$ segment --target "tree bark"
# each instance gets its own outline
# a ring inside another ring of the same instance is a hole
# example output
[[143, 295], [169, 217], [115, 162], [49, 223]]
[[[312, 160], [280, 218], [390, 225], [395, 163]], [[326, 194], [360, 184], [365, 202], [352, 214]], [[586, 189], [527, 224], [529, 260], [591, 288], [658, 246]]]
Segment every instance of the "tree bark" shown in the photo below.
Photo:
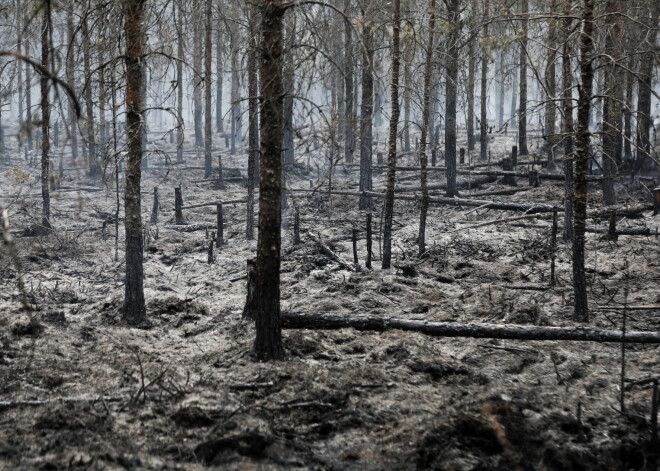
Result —
[[527, 138], [527, 58], [528, 36], [528, 8], [529, 0], [521, 0], [520, 4], [521, 6], [522, 26], [519, 55], [520, 73], [519, 111], [518, 124], [519, 135], [518, 136], [518, 144], [520, 155], [528, 155]]
[[653, 50], [656, 45], [658, 28], [657, 28], [660, 12], [660, 6], [657, 2], [653, 2], [653, 6], [650, 15], [650, 19], [646, 16], [645, 20], [650, 20], [650, 22], [643, 21], [649, 29], [653, 28], [653, 32], [649, 34], [648, 43], [641, 46], [650, 51], [642, 54], [638, 75], [637, 126], [637, 132], [636, 145], [637, 147], [634, 171], [640, 171], [645, 160], [651, 156], [650, 129], [652, 125], [651, 106], [652, 84], [654, 61], [655, 58]]
[[[556, 133], [556, 121], [557, 107], [555, 99], [556, 89], [556, 69], [557, 51], [556, 47], [557, 39], [556, 20], [552, 18], [548, 20], [548, 28], [547, 47], [548, 51], [546, 68], [545, 73], [545, 83], [547, 94], [545, 108], [545, 129], [547, 156], [548, 162], [554, 162], [554, 158], [557, 144]], [[557, 0], [551, 0], [550, 5], [550, 11], [557, 11]]]
[[385, 200], [383, 234], [383, 245], [382, 268], [389, 269], [391, 265], [391, 245], [393, 214], [396, 167], [397, 131], [400, 112], [399, 101], [399, 80], [400, 58], [400, 0], [393, 0], [393, 36], [392, 59], [391, 96], [391, 103], [392, 109], [390, 123], [387, 180], [387, 188]]
[[[475, 79], [476, 48], [474, 40], [470, 40], [468, 46], [468, 73], [466, 97], [467, 105], [466, 126], [468, 150], [471, 151], [475, 149], [474, 128], [475, 119], [474, 114], [474, 105], [475, 99], [474, 95]], [[476, 15], [477, 17], [476, 8], [477, 2], [473, 2], [471, 11], [472, 21], [477, 22]]]
[[183, 0], [177, 0], [178, 12], [178, 18], [175, 19], [177, 39], [176, 83], [177, 95], [177, 162], [182, 164], [183, 160], [184, 125], [183, 122], [183, 63], [184, 59], [183, 44]]
[[[68, 84], [76, 94], [75, 73], [75, 66], [74, 68], [75, 55], [74, 30], [73, 17], [76, 1], [70, 3], [70, 9], [67, 13], [67, 42], [68, 46], [66, 60], [66, 76]], [[78, 142], [77, 121], [75, 118], [74, 103], [69, 99], [68, 114], [68, 125], [70, 142], [73, 162], [76, 162], [78, 158]], [[22, 114], [22, 106], [19, 98], [19, 115]], [[19, 74], [19, 85], [21, 80]]]
[[138, 324], [145, 320], [146, 314], [143, 286], [143, 248], [140, 194], [141, 172], [143, 122], [141, 117], [143, 100], [142, 94], [144, 77], [142, 54], [144, 37], [143, 22], [146, 0], [124, 0], [126, 48], [125, 60], [126, 76], [126, 121], [127, 143], [127, 163], [125, 179], [125, 212], [126, 258], [125, 296], [123, 310], [124, 317], [129, 323]]
[[223, 96], [223, 49], [222, 26], [223, 19], [221, 15], [218, 15], [216, 26], [216, 104], [216, 133], [224, 133], [224, 127], [222, 110]]
[[[212, 15], [211, 0], [205, 0], [205, 30], [204, 81], [204, 98], [205, 130], [204, 143], [205, 165], [205, 178], [211, 177], [212, 171], [212, 124], [211, 101], [211, 92], [212, 82], [211, 80], [212, 70], [211, 66], [213, 53], [212, 48]], [[219, 162], [219, 184], [222, 185], [222, 162], [220, 153]]]
[[250, 240], [254, 239], [254, 203], [256, 176], [256, 168], [259, 163], [259, 123], [258, 108], [259, 104], [257, 68], [258, 55], [257, 6], [256, 2], [252, 2], [250, 14], [250, 40], [248, 58], [249, 120], [248, 178], [246, 232], [246, 238]]
[[602, 161], [604, 177], [602, 184], [602, 196], [604, 205], [616, 205], [616, 196], [614, 186], [614, 181], [618, 172], [618, 166], [621, 162], [621, 149], [622, 141], [621, 136], [623, 89], [623, 82], [622, 69], [619, 63], [621, 59], [622, 21], [622, 5], [621, 0], [608, 0], [606, 5], [607, 27], [605, 39], [604, 78], [604, 90], [602, 144], [603, 150]]
[[[50, 111], [49, 96], [48, 77], [42, 73], [40, 78], [41, 98], [42, 125], [41, 146], [42, 153], [41, 160], [41, 185], [43, 205], [42, 206], [42, 227], [51, 228], [50, 217], [50, 198], [49, 187], [50, 165], [49, 159], [50, 141]], [[41, 66], [46, 70], [50, 69], [49, 59], [50, 47], [49, 43], [51, 28], [51, 6], [50, 2], [45, 2], [43, 9], [43, 17], [41, 33]]]
[[483, 161], [487, 160], [488, 134], [487, 103], [487, 82], [488, 62], [489, 48], [488, 50], [489, 32], [489, 28], [488, 24], [489, 18], [489, 0], [484, 0], [484, 7], [483, 45], [481, 52], [481, 85], [480, 108], [480, 159]]
[[202, 35], [202, 11], [201, 0], [193, 0], [193, 13], [189, 20], [193, 23], [193, 101], [194, 111], [193, 111], [195, 142], [195, 147], [200, 148], [204, 146], [203, 136], [202, 111], [202, 90], [203, 86], [202, 67], [203, 44]]
[[231, 147], [230, 151], [233, 156], [236, 152], [236, 147], [242, 140], [242, 116], [240, 97], [239, 52], [240, 54], [240, 32], [237, 27], [233, 22], [231, 28], [231, 67], [232, 71], [231, 80]]
[[425, 235], [427, 214], [429, 205], [429, 197], [427, 169], [426, 141], [430, 110], [430, 82], [431, 78], [435, 22], [435, 0], [431, 0], [430, 7], [429, 30], [429, 35], [427, 45], [424, 80], [423, 105], [422, 123], [421, 130], [419, 156], [420, 154], [420, 182], [422, 190], [422, 194], [418, 240], [418, 251], [420, 258], [425, 251]]
[[[345, 47], [344, 70], [344, 92], [345, 104], [344, 127], [344, 138], [345, 142], [344, 147], [344, 159], [347, 164], [352, 164], [355, 145], [353, 113], [354, 103], [354, 89], [353, 85], [354, 75], [353, 47], [352, 40], [352, 32], [353, 26], [350, 20], [351, 9], [350, 6], [351, 0], [344, 0], [344, 12], [346, 19], [344, 24], [345, 28]], [[362, 78], [364, 79], [364, 69]], [[373, 92], [373, 84], [372, 86], [372, 94]]]
[[563, 111], [562, 116], [562, 127], [564, 151], [564, 172], [565, 176], [564, 197], [564, 223], [563, 240], [571, 243], [574, 239], [573, 213], [574, 195], [574, 187], [573, 120], [572, 75], [569, 37], [572, 23], [571, 14], [572, 0], [563, 0], [563, 7], [562, 34], [563, 38], [562, 55], [562, 72], [563, 92], [562, 107]]
[[451, 28], [448, 39], [447, 56], [446, 98], [445, 121], [445, 152], [447, 188], [447, 196], [453, 196], [457, 195], [456, 182], [456, 122], [457, 112], [456, 108], [457, 94], [458, 66], [458, 46], [460, 30], [460, 0], [448, 0], [447, 4], [449, 9], [448, 14], [448, 18]]
[[[363, 50], [361, 85], [362, 87], [361, 108], [360, 127], [360, 168], [359, 187], [360, 191], [371, 191], [372, 187], [373, 117], [374, 100], [373, 93], [374, 89], [373, 70], [374, 51], [373, 46], [373, 26], [366, 18], [363, 11], [364, 24], [362, 30], [362, 52]], [[359, 209], [371, 209], [371, 199], [367, 196], [361, 195], [359, 201]]]
[[581, 84], [578, 102], [578, 112], [576, 136], [575, 192], [574, 211], [573, 272], [573, 279], [575, 302], [574, 318], [578, 321], [585, 322], [589, 321], [585, 267], [585, 230], [587, 214], [587, 166], [590, 155], [590, 142], [589, 119], [593, 85], [593, 78], [594, 72], [592, 66], [594, 0], [584, 0], [583, 15], [583, 26], [581, 36], [581, 53], [580, 62]]
[[257, 303], [255, 354], [259, 360], [275, 360], [284, 358], [284, 349], [282, 343], [280, 320], [280, 257], [281, 237], [280, 233], [281, 217], [280, 199], [281, 195], [281, 157], [283, 108], [282, 60], [283, 48], [282, 19], [285, 10], [281, 0], [261, 0], [261, 123], [261, 161], [259, 205], [259, 231], [257, 253]]
[[83, 63], [85, 77], [87, 81], [87, 85], [84, 91], [86, 104], [87, 136], [89, 167], [89, 175], [93, 177], [98, 176], [100, 168], [99, 166], [96, 146], [92, 92], [93, 82], [91, 75], [90, 63], [92, 51], [91, 48], [90, 33], [88, 27], [89, 6], [86, 5], [82, 22]]

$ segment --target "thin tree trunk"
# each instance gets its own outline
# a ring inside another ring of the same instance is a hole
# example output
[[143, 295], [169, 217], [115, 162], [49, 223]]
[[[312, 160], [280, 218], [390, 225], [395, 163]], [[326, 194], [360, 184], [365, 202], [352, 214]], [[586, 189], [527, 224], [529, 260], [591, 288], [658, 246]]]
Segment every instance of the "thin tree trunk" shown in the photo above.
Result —
[[261, 78], [261, 161], [259, 205], [259, 230], [257, 252], [257, 303], [255, 353], [259, 360], [278, 360], [284, 357], [280, 320], [280, 256], [281, 238], [280, 234], [281, 216], [280, 198], [281, 194], [281, 152], [283, 124], [283, 101], [282, 62], [283, 46], [282, 19], [285, 10], [281, 0], [261, 0]]
[[[74, 57], [76, 49], [74, 41], [74, 31], [73, 16], [76, 2], [72, 1], [70, 5], [70, 9], [67, 13], [67, 44], [68, 44], [66, 60], [66, 76], [68, 84], [75, 94], [76, 92]], [[75, 163], [78, 158], [78, 140], [77, 121], [74, 116], [75, 116], [74, 106], [73, 102], [69, 99], [68, 114], [68, 128], [73, 162]], [[19, 114], [21, 114], [22, 108], [19, 99]], [[20, 83], [20, 75], [19, 77], [19, 85]]]
[[89, 5], [86, 5], [83, 19], [82, 28], [83, 58], [84, 74], [87, 81], [87, 85], [84, 91], [85, 95], [87, 127], [86, 131], [87, 135], [87, 140], [89, 167], [89, 176], [96, 177], [99, 173], [99, 167], [96, 144], [95, 135], [94, 117], [92, 92], [93, 84], [93, 79], [91, 75], [91, 57], [92, 51], [91, 47], [90, 34], [88, 27]]
[[223, 96], [223, 57], [222, 24], [222, 15], [218, 15], [216, 37], [216, 133], [224, 133], [224, 127], [222, 110]]
[[202, 111], [202, 88], [203, 84], [202, 71], [202, 58], [203, 52], [202, 47], [203, 41], [202, 41], [201, 0], [193, 0], [193, 12], [191, 19], [193, 26], [193, 88], [194, 123], [195, 143], [195, 147], [199, 148], [204, 146], [203, 138]]
[[592, 66], [594, 0], [584, 0], [583, 17], [583, 26], [581, 36], [581, 55], [580, 60], [581, 82], [578, 104], [578, 111], [576, 141], [575, 193], [574, 212], [574, 227], [575, 233], [573, 245], [573, 278], [575, 302], [574, 318], [578, 321], [585, 322], [589, 321], [585, 267], [585, 230], [587, 214], [587, 165], [590, 154], [590, 142], [589, 119], [593, 85], [593, 78], [594, 72]]
[[397, 154], [396, 156], [397, 142], [397, 131], [400, 112], [399, 97], [400, 42], [400, 0], [393, 0], [393, 37], [392, 60], [391, 95], [391, 103], [392, 109], [390, 122], [389, 143], [387, 177], [387, 188], [384, 207], [383, 248], [382, 269], [389, 269], [391, 265], [391, 244], [393, 216], [394, 197]]
[[[204, 144], [205, 166], [205, 178], [210, 178], [212, 173], [212, 124], [211, 101], [212, 83], [211, 79], [212, 71], [212, 58], [213, 54], [211, 37], [212, 39], [212, 0], [205, 0], [205, 44], [204, 67], [204, 97], [205, 129]], [[220, 167], [218, 172], [219, 178], [219, 184], [222, 185], [222, 163], [220, 155], [219, 162]]]
[[499, 54], [499, 86], [498, 109], [498, 128], [501, 129], [504, 125], [504, 110], [505, 88], [505, 78], [504, 55], [504, 49], [502, 48]]
[[[510, 127], [513, 129], [517, 129], [518, 125], [518, 99], [517, 92], [519, 87], [518, 82], [519, 75], [514, 69], [511, 74], [512, 76], [511, 94], [510, 123]], [[513, 55], [515, 58], [515, 44], [513, 46], [514, 48]]]
[[481, 84], [480, 119], [481, 123], [480, 136], [480, 156], [481, 160], [487, 160], [488, 135], [487, 102], [487, 84], [488, 62], [488, 50], [487, 46], [489, 39], [489, 31], [488, 27], [489, 15], [489, 0], [485, 0], [484, 5], [484, 16], [483, 39], [483, 44], [481, 54]]
[[254, 203], [256, 176], [256, 168], [259, 163], [259, 124], [258, 109], [259, 103], [258, 92], [257, 67], [258, 55], [257, 6], [256, 2], [252, 2], [250, 14], [250, 40], [248, 56], [249, 120], [249, 140], [248, 163], [248, 184], [247, 205], [246, 238], [250, 240], [254, 239]]
[[346, 16], [346, 20], [344, 24], [345, 36], [344, 82], [345, 86], [344, 94], [345, 96], [345, 132], [344, 137], [345, 141], [344, 148], [344, 159], [346, 163], [353, 164], [353, 155], [355, 146], [353, 113], [354, 103], [354, 86], [353, 88], [354, 72], [352, 34], [353, 25], [350, 20], [350, 0], [344, 0], [344, 12]]
[[[45, 74], [41, 74], [40, 80], [41, 94], [42, 132], [41, 139], [42, 139], [41, 146], [42, 153], [41, 160], [41, 186], [43, 203], [42, 210], [42, 225], [47, 228], [51, 228], [50, 217], [50, 198], [49, 187], [50, 165], [49, 159], [50, 141], [50, 112], [48, 78]], [[41, 34], [41, 66], [46, 70], [50, 68], [49, 60], [49, 35], [51, 27], [51, 6], [48, 1], [44, 6], [43, 11], [43, 18]]]
[[177, 162], [182, 164], [183, 160], [184, 126], [183, 109], [183, 63], [184, 59], [183, 44], [183, 0], [177, 0], [178, 12], [178, 18], [174, 19], [177, 26], [177, 51], [176, 72], [177, 102]]
[[[650, 129], [652, 124], [651, 107], [652, 84], [654, 61], [654, 52], [647, 52], [642, 55], [638, 75], [637, 124], [636, 154], [635, 171], [641, 170], [644, 162], [651, 154]], [[660, 13], [660, 6], [655, 1], [650, 16], [650, 23], [646, 24], [649, 28], [655, 28], [649, 36], [648, 40], [649, 44], [644, 44], [644, 48], [652, 51], [656, 44], [658, 17]]]
[[403, 93], [404, 111], [403, 148], [404, 152], [410, 152], [411, 148], [410, 139], [410, 118], [411, 96], [411, 90], [412, 86], [411, 82], [412, 52], [412, 47], [407, 40], [406, 43], [406, 47], [403, 55], [404, 59], [403, 76], [404, 74], [404, 88]]
[[422, 196], [418, 240], [419, 256], [421, 257], [425, 250], [425, 234], [427, 214], [429, 205], [429, 196], [427, 172], [427, 168], [426, 141], [430, 110], [430, 84], [432, 69], [433, 46], [434, 42], [435, 16], [435, 0], [431, 0], [430, 8], [429, 29], [429, 36], [427, 46], [424, 78], [423, 107], [422, 121], [420, 141], [420, 182], [422, 189]]
[[[475, 119], [474, 114], [474, 105], [475, 99], [474, 95], [475, 81], [475, 74], [476, 52], [475, 41], [470, 41], [468, 45], [468, 75], [466, 95], [467, 103], [466, 127], [468, 150], [471, 151], [475, 149], [474, 128]], [[476, 17], [476, 8], [474, 8], [472, 12], [472, 16]]]
[[614, 180], [618, 171], [618, 165], [621, 161], [621, 127], [623, 92], [623, 81], [622, 70], [619, 63], [621, 54], [622, 26], [622, 5], [620, 0], [608, 0], [606, 7], [607, 20], [609, 28], [606, 33], [605, 42], [604, 87], [605, 96], [603, 106], [603, 127], [602, 131], [603, 161], [603, 167], [604, 179], [602, 183], [602, 196], [604, 205], [616, 205], [616, 196], [614, 186]]
[[240, 44], [240, 33], [237, 27], [232, 24], [231, 60], [231, 67], [232, 71], [231, 82], [231, 148], [230, 152], [233, 156], [236, 152], [237, 141], [239, 145], [242, 140], [241, 111], [240, 92], [239, 60]]
[[458, 69], [458, 44], [460, 32], [460, 25], [459, 21], [460, 11], [460, 0], [449, 0], [448, 5], [449, 9], [448, 14], [449, 22], [451, 29], [448, 39], [447, 58], [446, 96], [445, 141], [445, 152], [447, 188], [446, 196], [453, 196], [457, 195], [456, 181], [456, 122], [457, 110], [456, 112]]
[[519, 151], [520, 155], [528, 155], [527, 138], [526, 134], [527, 132], [527, 57], [528, 35], [528, 6], [529, 0], [521, 0], [522, 29], [521, 34], [519, 57], [520, 59], [520, 99], [519, 110], [518, 127], [519, 133], [518, 137]]
[[142, 135], [144, 131], [142, 116], [144, 68], [142, 57], [144, 36], [143, 29], [143, 19], [146, 0], [124, 0], [126, 47], [125, 61], [126, 75], [126, 121], [127, 143], [127, 162], [125, 180], [126, 277], [125, 282], [124, 317], [129, 323], [138, 324], [145, 320], [146, 314], [143, 285], [143, 248], [140, 194], [142, 146]]
[[563, 0], [563, 7], [562, 34], [563, 38], [562, 55], [562, 75], [563, 95], [562, 106], [563, 110], [562, 117], [562, 127], [564, 150], [564, 168], [565, 180], [564, 193], [565, 201], [563, 241], [571, 243], [574, 239], [573, 213], [574, 195], [574, 171], [573, 120], [572, 75], [569, 38], [572, 21], [571, 16], [572, 0]]
[[[374, 51], [373, 44], [373, 24], [367, 20], [363, 12], [365, 24], [362, 29], [362, 49], [363, 53], [361, 83], [362, 88], [361, 107], [360, 130], [360, 169], [359, 188], [361, 192], [372, 190], [372, 172], [373, 126], [374, 99], [373, 94], [374, 89], [373, 70]], [[365, 195], [361, 195], [359, 199], [359, 209], [371, 209], [371, 198]]]
[[624, 158], [627, 163], [630, 164], [633, 158], [632, 147], [632, 115], [633, 99], [634, 77], [634, 73], [631, 71], [636, 71], [636, 63], [635, 58], [631, 56], [628, 62], [628, 69], [630, 70], [625, 73], [626, 80], [624, 110]]
[[[547, 45], [548, 51], [545, 77], [546, 81], [547, 99], [545, 107], [545, 134], [547, 138], [547, 157], [549, 162], [554, 162], [555, 150], [557, 143], [555, 121], [556, 123], [557, 106], [555, 101], [556, 87], [556, 61], [557, 57], [556, 46], [557, 41], [556, 34], [556, 20], [552, 18], [548, 20], [548, 32]], [[554, 12], [557, 8], [557, 0], [551, 0], [550, 10]]]

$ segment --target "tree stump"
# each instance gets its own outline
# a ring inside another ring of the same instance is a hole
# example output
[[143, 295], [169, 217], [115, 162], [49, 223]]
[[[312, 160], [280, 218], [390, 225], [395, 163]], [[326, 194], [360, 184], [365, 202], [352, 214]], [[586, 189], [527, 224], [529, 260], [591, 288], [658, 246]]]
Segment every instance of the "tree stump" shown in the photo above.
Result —
[[158, 193], [158, 187], [154, 187], [154, 199], [152, 212], [151, 216], [150, 221], [153, 224], [157, 223], [158, 219], [158, 210], [159, 206]]
[[246, 301], [242, 316], [248, 319], [256, 319], [258, 306], [257, 305], [256, 290], [257, 286], [256, 282], [257, 278], [257, 261], [256, 257], [247, 258], [247, 288]]
[[465, 148], [460, 147], [460, 164], [463, 165], [465, 164]]
[[216, 246], [219, 248], [224, 242], [223, 238], [224, 236], [223, 228], [224, 224], [223, 212], [223, 208], [221, 203], [216, 204], [217, 227], [217, 231]]
[[[502, 179], [502, 185], [517, 186], [514, 175], [505, 175]], [[504, 158], [502, 161], [503, 171], [511, 172], [513, 169], [512, 159], [508, 158]]]
[[175, 187], [175, 224], [179, 225], [186, 224], [182, 213], [183, 202], [182, 195], [182, 191], [181, 187]]
[[656, 215], [660, 214], [660, 187], [653, 189], [654, 193], [654, 204], [653, 202], [654, 208], [654, 213], [652, 214]]
[[512, 146], [512, 151], [511, 156], [512, 166], [511, 170], [512, 170], [517, 166], [518, 148], [517, 146]]

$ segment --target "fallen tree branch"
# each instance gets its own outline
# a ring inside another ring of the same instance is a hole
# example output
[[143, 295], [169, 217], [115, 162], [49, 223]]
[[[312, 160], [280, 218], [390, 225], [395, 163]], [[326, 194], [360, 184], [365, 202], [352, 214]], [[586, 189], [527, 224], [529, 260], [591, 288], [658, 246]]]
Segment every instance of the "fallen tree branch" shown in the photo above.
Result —
[[[518, 340], [553, 340], [608, 342], [622, 342], [624, 338], [622, 331], [610, 331], [581, 327], [577, 328], [534, 326], [490, 324], [474, 324], [451, 322], [436, 322], [367, 316], [352, 317], [334, 314], [316, 314], [282, 313], [281, 318], [282, 327], [289, 329], [333, 329], [352, 328], [363, 331], [383, 331], [395, 329], [418, 332], [431, 336], [444, 337], [455, 337], [488, 338]], [[628, 331], [625, 334], [625, 343], [660, 344], [660, 332]]]
[[344, 268], [350, 271], [355, 271], [355, 267], [351, 264], [345, 261], [340, 257], [324, 242], [318, 237], [313, 235], [311, 232], [307, 232], [306, 235], [315, 242], [317, 243], [324, 253], [338, 263]]

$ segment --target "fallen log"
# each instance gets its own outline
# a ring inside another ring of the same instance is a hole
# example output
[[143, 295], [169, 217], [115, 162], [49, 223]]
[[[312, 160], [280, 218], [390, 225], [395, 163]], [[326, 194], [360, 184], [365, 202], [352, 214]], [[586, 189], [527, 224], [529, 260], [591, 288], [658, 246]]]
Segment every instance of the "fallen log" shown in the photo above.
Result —
[[[484, 184], [496, 182], [496, 177], [491, 175], [480, 175], [473, 178], [460, 180], [455, 184], [458, 190], [473, 188]], [[395, 189], [396, 192], [417, 192], [422, 191], [421, 186], [400, 186]], [[448, 185], [445, 183], [428, 184], [428, 190], [446, 190], [447, 186]]]
[[435, 322], [394, 318], [384, 318], [372, 316], [360, 316], [352, 317], [334, 314], [312, 314], [286, 313], [282, 312], [281, 317], [281, 324], [284, 329], [311, 329], [330, 330], [346, 328], [352, 328], [363, 331], [383, 331], [396, 329], [400, 330], [418, 332], [435, 337], [454, 337], [487, 338], [516, 340], [571, 341], [611, 342], [619, 342], [649, 344], [660, 344], [660, 332], [628, 331], [624, 334], [620, 331], [601, 330], [583, 327], [576, 328], [493, 324], [474, 324], [451, 322]]
[[180, 232], [192, 232], [200, 230], [213, 229], [216, 227], [216, 223], [199, 223], [197, 224], [190, 224], [168, 225], [164, 225], [163, 228]]
[[313, 235], [310, 231], [305, 234], [311, 239], [318, 244], [322, 251], [324, 253], [338, 263], [347, 270], [351, 271], [355, 271], [355, 266], [345, 261], [340, 257], [324, 242], [318, 237]]
[[213, 201], [209, 202], [183, 206], [182, 207], [181, 209], [190, 209], [203, 207], [210, 206], [215, 206], [218, 204], [232, 204], [245, 203], [245, 200], [241, 199], [233, 199], [235, 200], [219, 201]]

